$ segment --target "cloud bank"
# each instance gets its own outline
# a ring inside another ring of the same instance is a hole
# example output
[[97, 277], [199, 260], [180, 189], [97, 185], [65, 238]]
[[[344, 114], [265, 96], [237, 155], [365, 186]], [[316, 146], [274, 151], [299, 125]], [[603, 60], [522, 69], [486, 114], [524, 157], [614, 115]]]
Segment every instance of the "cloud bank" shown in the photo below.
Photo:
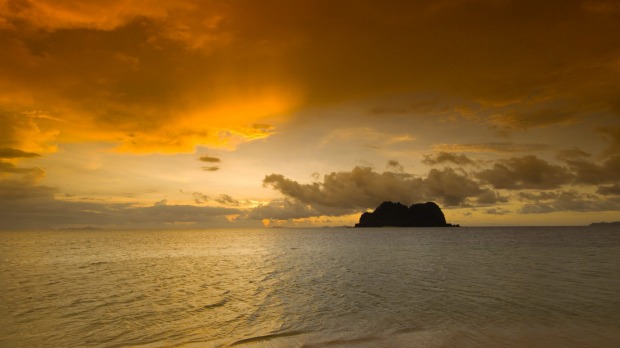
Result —
[[[608, 33], [620, 32], [620, 12], [606, 1], [501, 1], [421, 0], [391, 3], [372, 0], [349, 2], [317, 1], [200, 1], [184, 0], [175, 2], [130, 0], [98, 2], [1, 0], [0, 13], [0, 109], [5, 136], [3, 146], [30, 152], [53, 150], [54, 141], [115, 141], [118, 151], [145, 153], [192, 152], [196, 145], [224, 147], [270, 136], [274, 124], [290, 121], [292, 110], [393, 93], [408, 93], [414, 97], [403, 113], [436, 111], [453, 113], [491, 127], [516, 130], [580, 122], [599, 114], [619, 118], [618, 93], [620, 86], [620, 37]], [[403, 109], [398, 105], [389, 105], [388, 109]]]
[[262, 212], [262, 217], [267, 209], [280, 217], [295, 218], [326, 215], [337, 216], [359, 212], [374, 207], [386, 200], [408, 204], [425, 201], [437, 201], [449, 207], [460, 206], [468, 206], [472, 202], [487, 204], [501, 201], [500, 195], [471, 179], [464, 173], [451, 168], [431, 169], [425, 178], [406, 173], [385, 172], [379, 173], [368, 167], [356, 167], [349, 171], [334, 172], [324, 176], [322, 181], [305, 184], [289, 179], [279, 174], [272, 174], [265, 177], [263, 184], [281, 193], [286, 199], [274, 206], [262, 206], [254, 210]]

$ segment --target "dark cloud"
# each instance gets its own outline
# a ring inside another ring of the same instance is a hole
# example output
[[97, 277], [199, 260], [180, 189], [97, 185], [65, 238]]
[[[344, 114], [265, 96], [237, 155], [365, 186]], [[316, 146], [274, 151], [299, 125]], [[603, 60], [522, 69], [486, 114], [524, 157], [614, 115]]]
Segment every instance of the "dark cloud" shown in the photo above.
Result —
[[599, 130], [610, 139], [610, 143], [606, 150], [604, 151], [603, 155], [609, 156], [620, 155], [620, 127], [618, 126], [617, 126]]
[[[0, 88], [0, 113], [6, 110], [5, 124], [1, 127], [14, 141], [5, 145], [35, 151], [35, 145], [68, 138], [88, 141], [111, 140], [120, 143], [119, 150], [134, 152], [191, 152], [199, 143], [214, 146], [233, 146], [238, 143], [268, 136], [272, 128], [264, 124], [267, 114], [280, 113], [289, 108], [288, 91], [274, 91], [276, 82], [263, 78], [259, 68], [239, 71], [249, 61], [239, 62], [236, 58], [245, 46], [248, 55], [255, 50], [244, 44], [238, 46], [231, 43], [226, 30], [219, 25], [224, 6], [191, 1], [173, 5], [155, 1], [148, 6], [142, 6], [132, 1], [118, 0], [109, 5], [93, 4], [80, 6], [64, 1], [48, 1], [26, 2], [28, 10], [20, 11], [0, 3], [0, 17], [9, 21], [10, 25], [0, 27], [0, 75], [4, 76]], [[43, 112], [46, 118], [38, 117], [19, 117], [32, 112]], [[280, 97], [281, 103], [266, 103], [265, 99]], [[217, 55], [207, 51], [216, 47], [221, 50]], [[268, 81], [259, 85], [255, 80]], [[248, 79], [237, 79], [238, 74]], [[264, 62], [259, 66], [273, 65]]]
[[527, 107], [527, 104], [516, 107], [506, 107], [494, 108], [498, 113], [490, 119], [492, 123], [508, 129], [518, 130], [522, 130], [539, 127], [544, 127], [552, 125], [571, 124], [578, 122], [579, 115], [585, 111], [578, 106], [563, 102], [563, 107], [559, 108], [554, 106], [540, 105], [537, 107]]
[[231, 206], [239, 206], [240, 204], [241, 203], [237, 200], [236, 200], [229, 195], [224, 194], [220, 194], [215, 200], [217, 202], [224, 205]]
[[41, 156], [39, 154], [31, 152], [28, 152], [13, 148], [3, 147], [5, 148], [0, 148], [0, 158], [29, 158]]
[[302, 184], [286, 178], [279, 174], [272, 174], [265, 177], [263, 184], [277, 190], [285, 196], [305, 204], [313, 205], [316, 210], [324, 211], [328, 215], [338, 215], [346, 211], [352, 212], [358, 210], [376, 206], [384, 200], [390, 200], [404, 202], [419, 202], [423, 196], [422, 188], [423, 180], [412, 176], [413, 175], [388, 172], [380, 173], [374, 172], [370, 167], [355, 167], [351, 172], [335, 172], [325, 175], [322, 182], [315, 182], [308, 184]]
[[573, 176], [567, 168], [557, 165], [552, 164], [535, 156], [514, 157], [507, 159], [503, 159], [496, 162], [491, 169], [482, 170], [475, 174], [478, 178], [487, 182], [497, 189], [553, 189], [572, 182]]
[[[215, 157], [206, 155], [204, 156], [199, 157], [199, 161], [200, 161], [213, 164], [214, 163], [220, 163], [222, 159]], [[210, 165], [212, 166], [204, 166], [201, 168], [205, 171], [209, 171], [212, 172], [217, 171], [221, 168], [220, 167], [215, 165]]]
[[471, 152], [476, 153], [480, 152], [503, 153], [532, 152], [546, 150], [550, 148], [549, 145], [543, 144], [518, 144], [506, 142], [490, 142], [486, 143], [479, 143], [457, 144], [439, 144], [433, 145], [433, 149], [442, 152]]
[[528, 191], [523, 191], [518, 193], [518, 196], [520, 200], [525, 201], [534, 201], [536, 202], [556, 199], [558, 197], [558, 193], [554, 191], [538, 191], [534, 192]]
[[581, 184], [591, 184], [596, 185], [614, 183], [620, 181], [620, 154], [616, 155], [613, 155], [605, 160], [600, 164], [584, 159], [570, 159], [564, 160], [575, 173], [576, 177], [574, 182]]
[[193, 192], [192, 195], [195, 203], [197, 204], [201, 204], [205, 203], [209, 200], [208, 196], [199, 192]]
[[171, 224], [180, 223], [194, 223], [209, 222], [215, 217], [221, 217], [232, 214], [238, 214], [241, 212], [237, 209], [214, 207], [201, 207], [189, 205], [169, 205], [155, 205], [151, 207], [131, 207], [117, 212], [113, 214], [117, 220], [127, 224], [140, 224], [167, 223]]
[[476, 197], [476, 203], [480, 205], [492, 205], [500, 203], [508, 203], [509, 199], [507, 196], [503, 196], [498, 193], [498, 192], [491, 190], [486, 189], [488, 190], [485, 190], [480, 194]]
[[12, 180], [0, 180], [0, 198], [8, 207], [13, 202], [17, 203], [22, 202], [26, 202], [37, 199], [53, 199], [56, 189], [51, 187], [36, 184], [31, 180], [26, 179], [16, 180], [10, 179]]
[[620, 184], [617, 183], [611, 186], [601, 186], [597, 189], [597, 193], [601, 194], [602, 195], [615, 195], [620, 196]]
[[202, 207], [186, 205], [169, 205], [166, 199], [161, 200], [150, 207], [141, 207], [123, 203], [107, 203], [87, 201], [64, 201], [55, 198], [56, 189], [36, 184], [31, 182], [2, 180], [0, 184], [0, 229], [56, 228], [73, 225], [86, 225], [116, 228], [128, 227], [137, 228], [168, 228], [180, 225], [200, 227], [217, 226], [231, 226], [225, 216], [242, 213], [237, 209], [214, 207]]
[[440, 152], [433, 154], [425, 155], [422, 163], [429, 165], [433, 165], [440, 164], [448, 162], [458, 165], [464, 166], [465, 165], [472, 165], [476, 163], [464, 154], [457, 154], [445, 152]]
[[593, 185], [614, 184], [620, 181], [620, 127], [611, 127], [599, 131], [603, 134], [610, 140], [609, 144], [599, 157], [603, 161], [595, 162], [588, 153], [576, 148], [565, 150], [558, 153], [558, 158], [568, 165], [575, 175], [575, 183], [580, 184]]
[[559, 160], [566, 161], [578, 159], [581, 159], [590, 157], [590, 154], [576, 147], [574, 147], [570, 149], [566, 149], [558, 151], [557, 157]]
[[221, 161], [221, 159], [216, 157], [208, 156], [204, 155], [206, 156], [203, 156], [199, 157], [199, 160], [203, 162], [212, 163], [220, 163]]
[[[620, 201], [616, 201], [602, 198], [596, 195], [586, 193], [582, 193], [572, 190], [570, 191], [564, 191], [548, 192], [536, 199], [534, 203], [528, 203], [523, 205], [519, 210], [520, 213], [527, 214], [533, 214], [548, 213], [564, 211], [586, 212], [601, 211], [612, 211], [620, 209]], [[531, 197], [537, 197], [535, 195]]]
[[[88, 225], [92, 226], [116, 228], [130, 227], [141, 228], [158, 228], [173, 227], [178, 224], [197, 227], [220, 226], [230, 226], [227, 216], [242, 213], [239, 209], [206, 206], [170, 205], [166, 198], [154, 203], [150, 208], [127, 203], [113, 203], [71, 195], [59, 195], [59, 189], [39, 184], [41, 177], [39, 173], [21, 172], [4, 178], [0, 178], [0, 229], [57, 228], [74, 225], [83, 226]], [[62, 196], [69, 200], [58, 199]]]
[[490, 209], [483, 210], [485, 214], [496, 215], [504, 215], [511, 214], [512, 212], [511, 210], [499, 208], [490, 208]]
[[0, 174], [5, 174], [13, 177], [13, 179], [17, 177], [22, 179], [16, 179], [29, 183], [38, 180], [45, 176], [45, 172], [43, 169], [36, 167], [19, 167], [12, 163], [0, 160]]
[[263, 184], [269, 186], [283, 194], [287, 200], [282, 201], [275, 207], [261, 208], [263, 212], [275, 209], [279, 207], [286, 210], [290, 216], [297, 212], [304, 212], [302, 217], [326, 215], [333, 216], [349, 214], [376, 207], [380, 203], [387, 200], [407, 204], [426, 201], [436, 201], [446, 206], [468, 206], [472, 199], [478, 201], [482, 204], [490, 204], [506, 201], [500, 195], [484, 187], [463, 173], [448, 167], [442, 170], [432, 169], [424, 179], [407, 173], [377, 172], [368, 167], [356, 167], [349, 172], [335, 172], [324, 176], [323, 181], [306, 184], [302, 184], [278, 174], [272, 174], [265, 177]]
[[29, 169], [23, 168], [19, 168], [17, 167], [13, 164], [8, 162], [0, 161], [0, 173], [22, 173], [28, 170]]
[[479, 196], [486, 192], [479, 186], [481, 185], [471, 179], [465, 174], [456, 172], [453, 168], [446, 168], [443, 170], [431, 169], [427, 177], [424, 181], [423, 187], [427, 197], [433, 200], [438, 200], [449, 206], [466, 205], [468, 198]]
[[[396, 93], [434, 96], [411, 101], [414, 110], [425, 110], [431, 105], [476, 105], [476, 121], [501, 128], [522, 129], [577, 122], [595, 115], [618, 115], [617, 105], [620, 76], [618, 66], [620, 37], [608, 33], [620, 32], [619, 11], [591, 11], [605, 6], [582, 6], [578, 1], [401, 1], [389, 4], [374, 0], [350, 2], [318, 1], [227, 1], [223, 3], [210, 1], [140, 2], [119, 0], [75, 5], [74, 1], [42, 0], [21, 2], [25, 6], [10, 6], [14, 1], [0, 3], [0, 76], [0, 107], [18, 112], [43, 110], [61, 121], [50, 125], [39, 118], [28, 126], [11, 117], [11, 130], [15, 124], [44, 132], [63, 129], [59, 136], [78, 136], [84, 130], [82, 139], [121, 141], [123, 150], [148, 151], [191, 151], [196, 144], [223, 145], [221, 135], [249, 140], [270, 135], [269, 117], [305, 107]], [[264, 109], [274, 101], [284, 101], [280, 106]], [[253, 98], [259, 100], [234, 108]]]
[[399, 172], [402, 172], [404, 169], [402, 165], [396, 160], [389, 160], [387, 163], [387, 168], [395, 170]]

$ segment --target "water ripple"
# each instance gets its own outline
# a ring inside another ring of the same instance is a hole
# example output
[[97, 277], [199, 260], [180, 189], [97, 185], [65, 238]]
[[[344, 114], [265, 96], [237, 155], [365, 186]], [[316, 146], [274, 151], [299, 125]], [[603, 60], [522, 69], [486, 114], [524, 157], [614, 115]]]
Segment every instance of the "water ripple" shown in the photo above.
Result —
[[81, 346], [216, 347], [236, 346], [303, 347], [411, 347], [620, 347], [620, 302], [617, 295], [620, 291], [620, 233], [586, 228], [480, 228], [455, 229], [381, 229], [152, 231], [107, 231], [31, 233], [0, 233], [3, 262], [0, 266], [0, 346], [15, 347]]

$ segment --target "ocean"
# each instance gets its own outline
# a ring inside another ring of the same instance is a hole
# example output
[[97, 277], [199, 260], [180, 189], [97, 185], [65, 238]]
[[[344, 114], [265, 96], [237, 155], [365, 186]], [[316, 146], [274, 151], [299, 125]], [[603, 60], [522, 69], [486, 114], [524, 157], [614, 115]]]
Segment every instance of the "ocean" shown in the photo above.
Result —
[[594, 227], [525, 227], [260, 229], [166, 230], [0, 232], [0, 347], [526, 347], [620, 347], [620, 232], [616, 226]]

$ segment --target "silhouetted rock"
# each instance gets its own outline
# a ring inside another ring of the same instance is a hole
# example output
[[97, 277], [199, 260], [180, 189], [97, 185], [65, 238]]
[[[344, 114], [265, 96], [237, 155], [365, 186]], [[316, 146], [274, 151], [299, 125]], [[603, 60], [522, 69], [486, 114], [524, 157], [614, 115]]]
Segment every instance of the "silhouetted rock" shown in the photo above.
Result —
[[366, 212], [361, 215], [359, 223], [356, 224], [355, 227], [381, 227], [385, 226], [404, 227], [446, 227], [459, 226], [446, 223], [445, 217], [439, 206], [433, 202], [414, 204], [409, 207], [400, 203], [386, 201], [382, 203], [372, 212]]

